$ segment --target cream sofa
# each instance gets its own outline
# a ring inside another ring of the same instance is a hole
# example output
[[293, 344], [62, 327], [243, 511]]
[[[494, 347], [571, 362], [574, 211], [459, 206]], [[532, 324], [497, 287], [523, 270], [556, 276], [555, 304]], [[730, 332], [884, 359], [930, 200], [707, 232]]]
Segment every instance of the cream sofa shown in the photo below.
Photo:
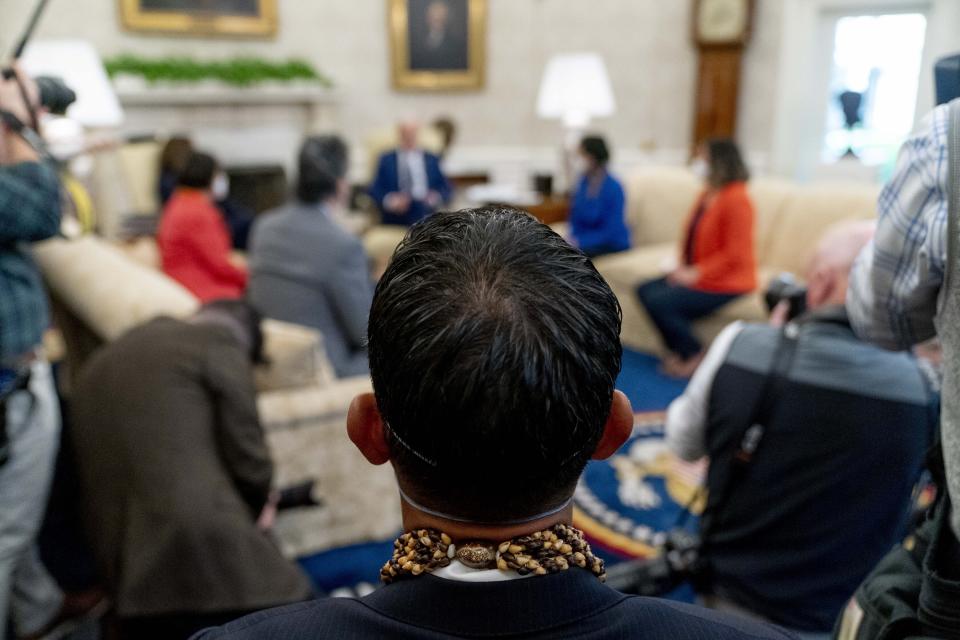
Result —
[[[400, 528], [399, 503], [390, 466], [371, 467], [348, 440], [345, 430], [346, 411], [354, 395], [371, 390], [369, 376], [336, 380], [323, 350], [321, 335], [307, 328], [268, 320], [264, 325], [266, 353], [272, 363], [269, 369], [257, 371], [258, 405], [276, 467], [275, 485], [286, 486], [310, 478], [318, 479], [317, 496], [324, 501], [322, 506], [282, 512], [274, 529], [283, 551], [290, 556], [303, 556], [338, 546], [390, 537]], [[185, 317], [199, 307], [196, 298], [177, 283], [149, 266], [154, 260], [149, 248], [140, 247], [140, 262], [116, 246], [91, 235], [72, 241], [57, 239], [36, 245], [35, 254], [55, 304], [57, 325], [65, 337], [68, 366], [76, 369], [96, 345], [114, 339], [129, 329], [158, 315]]]
[[[676, 257], [683, 225], [700, 191], [700, 182], [685, 168], [644, 168], [626, 179], [628, 225], [631, 229], [633, 248], [626, 252], [598, 259], [595, 264], [617, 296], [623, 309], [622, 340], [625, 346], [650, 353], [662, 353], [665, 348], [636, 296], [636, 288], [641, 282], [663, 275], [663, 266]], [[756, 209], [756, 232], [755, 245], [759, 268], [758, 278], [762, 289], [774, 274], [786, 271], [802, 276], [820, 235], [832, 224], [845, 219], [866, 219], [874, 217], [878, 187], [860, 184], [824, 183], [804, 186], [778, 179], [759, 178], [750, 182], [749, 190]], [[723, 308], [719, 312], [696, 323], [695, 329], [702, 341], [709, 342], [728, 324], [735, 320], [763, 320], [766, 316], [759, 290]]]

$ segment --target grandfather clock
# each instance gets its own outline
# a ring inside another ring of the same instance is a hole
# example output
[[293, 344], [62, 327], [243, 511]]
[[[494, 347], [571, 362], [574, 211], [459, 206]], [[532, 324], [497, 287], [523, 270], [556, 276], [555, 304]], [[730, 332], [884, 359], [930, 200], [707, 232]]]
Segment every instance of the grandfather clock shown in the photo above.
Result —
[[699, 50], [698, 72], [693, 136], [694, 148], [707, 138], [714, 137], [732, 137], [735, 133], [743, 52], [749, 39], [755, 0], [694, 0], [693, 25], [693, 38]]

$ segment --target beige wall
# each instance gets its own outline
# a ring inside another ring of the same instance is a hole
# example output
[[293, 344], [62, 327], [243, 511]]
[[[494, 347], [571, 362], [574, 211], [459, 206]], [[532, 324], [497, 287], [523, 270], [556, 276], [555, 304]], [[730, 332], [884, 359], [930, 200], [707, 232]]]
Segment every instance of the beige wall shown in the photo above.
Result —
[[[128, 52], [149, 55], [185, 54], [205, 58], [250, 54], [272, 58], [305, 57], [334, 79], [342, 99], [339, 120], [346, 136], [359, 143], [370, 129], [390, 122], [399, 114], [416, 114], [425, 119], [443, 113], [453, 114], [460, 125], [462, 145], [546, 147], [557, 144], [559, 125], [539, 120], [533, 110], [542, 68], [551, 52], [595, 49], [604, 55], [611, 74], [618, 106], [616, 116], [596, 122], [594, 127], [610, 134], [616, 147], [626, 150], [648, 149], [678, 151], [687, 148], [691, 127], [696, 52], [688, 36], [692, 0], [490, 0], [487, 82], [483, 91], [458, 94], [410, 94], [393, 92], [390, 83], [385, 0], [280, 0], [280, 30], [276, 41], [248, 41], [158, 37], [123, 32], [119, 25], [117, 0], [51, 0], [37, 37], [80, 37], [90, 39], [104, 56]], [[769, 151], [781, 14], [781, 0], [759, 0], [754, 40], [746, 56], [740, 127], [741, 137], [749, 151], [765, 154]], [[5, 3], [0, 30], [0, 43], [7, 51], [34, 2], [26, 0]]]

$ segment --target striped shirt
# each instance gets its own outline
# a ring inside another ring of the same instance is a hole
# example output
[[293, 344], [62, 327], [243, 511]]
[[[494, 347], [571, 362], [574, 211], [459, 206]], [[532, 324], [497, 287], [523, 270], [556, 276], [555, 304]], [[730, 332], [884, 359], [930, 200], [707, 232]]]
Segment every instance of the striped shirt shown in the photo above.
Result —
[[847, 300], [847, 307], [851, 323], [862, 338], [890, 348], [904, 348], [933, 337], [936, 333], [934, 322], [940, 303], [940, 293], [946, 269], [947, 249], [948, 167], [947, 135], [949, 106], [941, 105], [925, 118], [917, 130], [902, 146], [894, 175], [881, 192], [878, 203], [878, 226], [875, 238], [861, 254], [852, 271]]
[[60, 200], [59, 181], [53, 168], [36, 163], [22, 163], [0, 168], [0, 364], [24, 354], [39, 344], [48, 323], [48, 306], [40, 275], [26, 244], [51, 237], [58, 232], [60, 221]]

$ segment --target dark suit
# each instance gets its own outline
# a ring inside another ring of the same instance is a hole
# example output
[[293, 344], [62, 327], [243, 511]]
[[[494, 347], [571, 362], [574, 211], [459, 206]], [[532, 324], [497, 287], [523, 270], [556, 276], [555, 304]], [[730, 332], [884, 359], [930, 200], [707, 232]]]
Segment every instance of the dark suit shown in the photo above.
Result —
[[633, 638], [648, 640], [707, 639], [785, 639], [794, 637], [774, 626], [673, 602], [624, 595], [600, 583], [598, 579], [584, 570], [574, 569], [548, 576], [489, 583], [467, 583], [426, 576], [391, 584], [360, 600], [329, 599], [258, 613], [197, 636], [194, 640], [313, 640], [336, 638], [353, 640], [386, 638], [397, 639], [435, 639], [455, 637], [540, 638], [578, 638], [582, 640]]
[[[389, 193], [401, 191], [398, 151], [394, 150], [384, 154], [380, 157], [375, 178], [368, 191], [369, 195], [374, 199], [381, 212], [383, 224], [405, 225], [409, 226], [433, 213], [433, 209], [423, 200], [413, 200], [408, 211], [399, 215], [386, 210], [383, 205], [383, 200]], [[427, 152], [423, 152], [427, 186], [428, 190], [439, 193], [444, 203], [448, 202], [452, 195], [452, 188], [442, 171], [438, 157]]]
[[305, 576], [281, 555], [270, 539], [254, 525], [270, 491], [273, 469], [258, 418], [249, 357], [226, 328], [160, 318], [132, 330], [98, 351], [81, 372], [71, 396], [74, 446], [85, 520], [99, 569], [121, 618], [232, 611], [250, 611], [307, 598], [310, 592]]

